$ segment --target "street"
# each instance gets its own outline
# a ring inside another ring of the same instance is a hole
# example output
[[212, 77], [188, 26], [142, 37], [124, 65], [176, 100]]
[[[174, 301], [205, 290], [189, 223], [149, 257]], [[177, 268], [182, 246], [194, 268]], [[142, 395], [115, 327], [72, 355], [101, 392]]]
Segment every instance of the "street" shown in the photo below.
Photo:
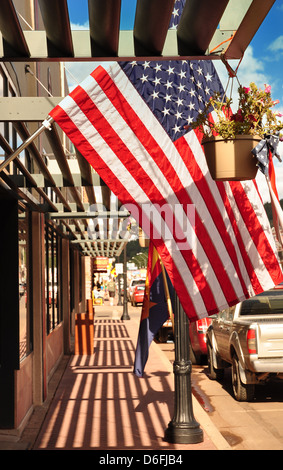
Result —
[[[231, 384], [231, 369], [225, 370], [225, 376], [222, 382], [213, 381], [209, 379], [207, 365], [200, 366], [194, 365], [192, 373], [192, 392], [209, 415], [209, 417], [230, 445], [233, 450], [283, 450], [283, 381], [275, 383], [270, 383], [264, 386], [258, 386], [256, 389], [256, 396], [253, 402], [238, 402], [234, 399]], [[159, 343], [159, 347], [165, 352], [169, 360], [173, 363], [175, 355], [173, 343]]]

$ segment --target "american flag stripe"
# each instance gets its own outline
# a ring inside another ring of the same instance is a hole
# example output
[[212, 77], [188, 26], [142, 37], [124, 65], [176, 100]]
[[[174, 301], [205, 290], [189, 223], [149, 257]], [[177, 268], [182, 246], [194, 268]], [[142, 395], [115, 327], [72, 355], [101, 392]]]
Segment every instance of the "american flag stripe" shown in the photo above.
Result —
[[[241, 183], [235, 183], [233, 191], [229, 185], [212, 181], [204, 160], [204, 155], [197, 134], [192, 131], [173, 142], [118, 64], [113, 64], [108, 72], [101, 66], [67, 97], [50, 113], [111, 189], [126, 207], [135, 211], [146, 233], [150, 225], [159, 235], [154, 240], [169, 275], [186, 312], [192, 320], [214, 313], [270, 286], [279, 279], [278, 266], [273, 265], [274, 276], [270, 275], [265, 267], [259, 266], [257, 249], [248, 230], [236, 225], [243, 218], [243, 225], [256, 226], [257, 217], [253, 209], [247, 205], [248, 197], [245, 205], [249, 210], [249, 220], [245, 220], [246, 214], [237, 212], [237, 190], [243, 193]], [[181, 230], [179, 219], [173, 208], [181, 203], [189, 227], [192, 221], [186, 212], [187, 205], [193, 204], [196, 210], [195, 225], [195, 237], [181, 244], [176, 235], [176, 223]], [[264, 241], [264, 248], [268, 252], [260, 254], [261, 258], [275, 257], [272, 244], [263, 233], [258, 233], [258, 242]], [[163, 238], [162, 223], [171, 234], [171, 239]], [[150, 221], [144, 211], [145, 205], [150, 206], [152, 217]], [[162, 208], [166, 203], [168, 211], [165, 218]], [[249, 259], [250, 255], [256, 258], [255, 263]], [[262, 232], [260, 221], [257, 229]]]
[[272, 214], [273, 223], [277, 239], [281, 246], [283, 246], [282, 234], [281, 233], [280, 228], [283, 229], [283, 214], [279, 199], [276, 183], [275, 171], [272, 154], [269, 151], [269, 156], [268, 175], [266, 175], [266, 180], [269, 190], [271, 202]]

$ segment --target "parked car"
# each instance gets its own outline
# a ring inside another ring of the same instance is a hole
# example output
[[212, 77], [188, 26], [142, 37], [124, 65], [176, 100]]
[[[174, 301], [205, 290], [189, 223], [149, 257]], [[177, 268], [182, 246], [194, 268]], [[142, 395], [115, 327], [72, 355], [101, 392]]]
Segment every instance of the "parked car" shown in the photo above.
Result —
[[[190, 357], [192, 364], [201, 364], [207, 360], [206, 332], [212, 320], [209, 316], [208, 318], [201, 319], [194, 322], [190, 322], [189, 327], [189, 332], [190, 342], [189, 346], [190, 350]], [[158, 331], [155, 337], [158, 342], [170, 342], [174, 341], [173, 329], [171, 319], [168, 319], [162, 326]]]
[[146, 284], [139, 284], [135, 286], [133, 292], [131, 296], [131, 305], [135, 306], [138, 304], [142, 304], [144, 299], [145, 285]]
[[190, 322], [189, 325], [190, 349], [190, 358], [193, 364], [202, 364], [207, 358], [207, 344], [206, 333], [208, 328], [212, 321], [210, 317], [205, 318], [201, 319], [194, 322]]
[[135, 286], [141, 284], [139, 285], [144, 285], [145, 283], [145, 279], [141, 278], [135, 278], [131, 280], [129, 286], [127, 290], [127, 297], [130, 302], [131, 300], [132, 295]]
[[174, 342], [173, 327], [172, 322], [170, 318], [169, 317], [166, 321], [158, 331], [155, 336], [156, 341], [160, 342], [158, 343]]
[[242, 302], [233, 307], [223, 310], [213, 320], [207, 331], [207, 339], [209, 374], [211, 379], [222, 380], [225, 368], [232, 366], [232, 385], [235, 398], [239, 401], [250, 401], [254, 396], [256, 384], [263, 384], [272, 379], [283, 379], [283, 290], [281, 286], [258, 295]]

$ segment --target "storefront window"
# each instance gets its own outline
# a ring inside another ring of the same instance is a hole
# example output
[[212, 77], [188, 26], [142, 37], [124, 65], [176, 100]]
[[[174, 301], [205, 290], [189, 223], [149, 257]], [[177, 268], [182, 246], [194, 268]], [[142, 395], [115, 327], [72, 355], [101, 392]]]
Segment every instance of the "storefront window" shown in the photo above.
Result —
[[32, 324], [30, 315], [31, 309], [31, 299], [29, 294], [30, 280], [30, 259], [29, 226], [29, 212], [21, 210], [19, 210], [19, 324], [20, 346], [19, 356], [21, 361], [29, 354], [32, 349]]
[[59, 245], [60, 239], [57, 233], [50, 226], [46, 226], [46, 256], [45, 281], [46, 291], [47, 313], [47, 335], [60, 323], [61, 319], [60, 296], [60, 247]]

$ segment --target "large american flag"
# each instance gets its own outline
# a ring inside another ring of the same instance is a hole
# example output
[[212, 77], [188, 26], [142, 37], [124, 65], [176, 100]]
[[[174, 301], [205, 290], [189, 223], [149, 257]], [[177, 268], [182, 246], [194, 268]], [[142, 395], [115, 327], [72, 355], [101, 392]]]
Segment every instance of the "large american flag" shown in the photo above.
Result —
[[186, 313], [192, 321], [207, 316], [270, 288], [283, 281], [282, 274], [271, 229], [255, 182], [213, 182], [207, 167], [201, 143], [201, 133], [186, 129], [214, 91], [223, 89], [211, 61], [136, 61], [100, 66], [80, 85], [67, 96], [50, 114], [119, 199], [128, 208], [147, 234], [152, 238], [169, 276]]

